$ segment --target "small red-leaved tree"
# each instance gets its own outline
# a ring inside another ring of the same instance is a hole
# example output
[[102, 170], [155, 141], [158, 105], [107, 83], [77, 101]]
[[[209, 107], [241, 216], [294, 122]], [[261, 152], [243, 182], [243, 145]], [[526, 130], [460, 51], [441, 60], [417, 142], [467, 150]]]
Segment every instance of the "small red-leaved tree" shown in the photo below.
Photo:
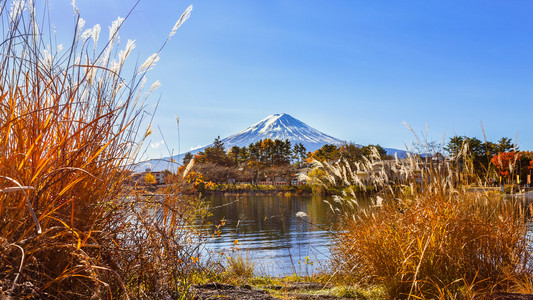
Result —
[[491, 161], [495, 166], [499, 175], [504, 177], [508, 179], [511, 173], [512, 173], [517, 161], [520, 157], [520, 152], [511, 151], [509, 152], [501, 152], [493, 156]]

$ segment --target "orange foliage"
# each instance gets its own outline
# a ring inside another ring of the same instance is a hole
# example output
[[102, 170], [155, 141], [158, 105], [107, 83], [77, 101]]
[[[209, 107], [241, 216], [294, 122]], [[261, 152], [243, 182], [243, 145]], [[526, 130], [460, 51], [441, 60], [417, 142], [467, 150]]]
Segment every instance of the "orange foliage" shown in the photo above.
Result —
[[206, 188], [211, 189], [215, 187], [214, 183], [210, 181], [205, 179], [202, 173], [193, 171], [191, 171], [186, 177], [186, 179], [187, 183], [193, 187], [197, 192], [201, 192], [205, 191]]
[[261, 148], [264, 150], [269, 148], [270, 146], [271, 148], [274, 143], [270, 138], [266, 138], [268, 139], [263, 140], [261, 144]]
[[509, 176], [509, 172], [514, 166], [520, 157], [522, 155], [518, 152], [512, 151], [510, 152], [506, 152], [495, 154], [491, 160], [491, 162], [496, 166], [498, 173], [502, 176]]
[[193, 184], [196, 188], [197, 187], [204, 184], [205, 180], [204, 182], [203, 174], [192, 171], [186, 177], [187, 181], [189, 184]]
[[203, 155], [198, 154], [194, 155], [194, 161], [197, 163], [207, 163], [207, 160], [206, 155]]

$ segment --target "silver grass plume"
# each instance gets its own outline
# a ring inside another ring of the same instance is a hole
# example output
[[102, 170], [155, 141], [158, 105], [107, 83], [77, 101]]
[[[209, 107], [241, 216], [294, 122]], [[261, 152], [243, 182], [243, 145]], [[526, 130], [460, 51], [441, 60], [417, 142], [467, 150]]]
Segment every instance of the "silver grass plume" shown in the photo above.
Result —
[[168, 38], [172, 37], [185, 21], [189, 18], [192, 11], [193, 7], [192, 5], [189, 5], [185, 11], [178, 20], [175, 24], [170, 33], [168, 37]]
[[185, 169], [183, 174], [183, 178], [185, 178], [192, 168], [194, 164], [194, 156], [187, 165], [186, 169]]

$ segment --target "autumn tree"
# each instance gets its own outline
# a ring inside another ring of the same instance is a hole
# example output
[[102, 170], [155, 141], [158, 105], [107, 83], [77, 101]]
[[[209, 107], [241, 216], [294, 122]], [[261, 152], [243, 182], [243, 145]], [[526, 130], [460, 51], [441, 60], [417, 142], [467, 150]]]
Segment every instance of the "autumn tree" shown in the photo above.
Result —
[[206, 186], [208, 187], [213, 186], [213, 183], [205, 179], [202, 173], [193, 171], [187, 174], [186, 179], [187, 186], [185, 186], [185, 191], [188, 193], [204, 193], [205, 191]]
[[496, 168], [499, 175], [503, 177], [508, 178], [515, 169], [515, 165], [520, 157], [520, 152], [511, 151], [509, 152], [502, 152], [494, 155], [491, 161]]
[[491, 162], [493, 157], [499, 153], [507, 152], [514, 148], [509, 138], [502, 138], [496, 143], [488, 141], [483, 142], [474, 137], [458, 136], [453, 136], [449, 141], [447, 145], [443, 147], [451, 157], [457, 158], [457, 164], [464, 166], [472, 166], [474, 174], [481, 176], [488, 176], [491, 172]]
[[336, 160], [340, 158], [338, 148], [337, 146], [331, 144], [327, 144], [311, 153], [309, 158], [314, 159], [320, 161], [332, 161]]
[[226, 166], [210, 163], [200, 164], [194, 166], [193, 171], [202, 174], [204, 180], [212, 182], [219, 184], [227, 183], [229, 179], [237, 179], [239, 174], [236, 168], [232, 166]]

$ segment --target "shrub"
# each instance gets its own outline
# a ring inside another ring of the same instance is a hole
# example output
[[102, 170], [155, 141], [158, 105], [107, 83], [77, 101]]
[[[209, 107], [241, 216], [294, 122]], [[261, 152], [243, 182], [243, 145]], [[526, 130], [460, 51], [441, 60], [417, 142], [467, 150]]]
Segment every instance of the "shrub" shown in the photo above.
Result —
[[251, 278], [253, 275], [255, 267], [254, 263], [247, 254], [243, 255], [242, 253], [234, 253], [230, 256], [227, 256], [227, 271], [226, 269], [227, 276], [235, 278], [241, 280], [245, 280]]

